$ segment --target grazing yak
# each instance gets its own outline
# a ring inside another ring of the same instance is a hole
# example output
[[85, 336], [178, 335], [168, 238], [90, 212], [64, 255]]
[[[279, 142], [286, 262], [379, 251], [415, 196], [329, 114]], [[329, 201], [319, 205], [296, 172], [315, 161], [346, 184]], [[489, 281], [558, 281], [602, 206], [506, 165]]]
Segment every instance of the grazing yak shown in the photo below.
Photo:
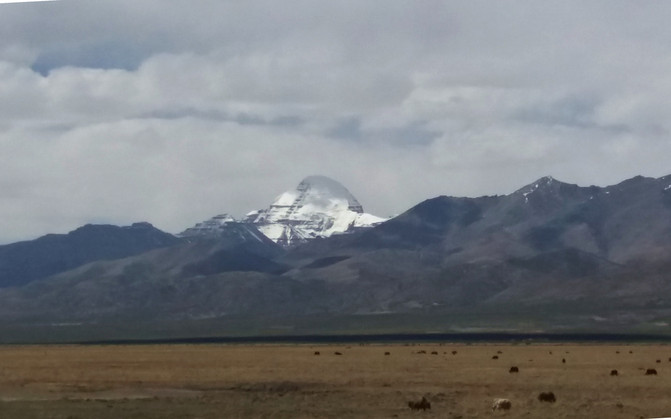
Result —
[[511, 409], [512, 405], [511, 401], [508, 399], [500, 398], [496, 398], [498, 399], [494, 399], [492, 406], [492, 411], [501, 410], [506, 410], [506, 411]]
[[343, 354], [340, 352], [334, 352], [334, 354], [339, 356]]
[[509, 373], [517, 373], [519, 372], [519, 368], [516, 366], [511, 366], [509, 370]]
[[556, 402], [556, 398], [553, 392], [541, 392], [538, 396], [538, 400], [542, 402], [547, 402], [552, 403]]
[[431, 403], [425, 398], [427, 397], [421, 397], [423, 398], [419, 401], [418, 402], [412, 401], [408, 401], [408, 406], [413, 410], [430, 410], [431, 408]]
[[314, 354], [315, 355], [320, 355], [320, 352], [319, 351], [315, 351]]
[[614, 369], [612, 371], [611, 369], [610, 375], [613, 376], [618, 376], [618, 370]]
[[656, 369], [647, 369], [645, 373], [645, 375], [657, 375], [657, 373]]
[[492, 357], [493, 360], [497, 360], [500, 358], [496, 355], [495, 355], [493, 356]]

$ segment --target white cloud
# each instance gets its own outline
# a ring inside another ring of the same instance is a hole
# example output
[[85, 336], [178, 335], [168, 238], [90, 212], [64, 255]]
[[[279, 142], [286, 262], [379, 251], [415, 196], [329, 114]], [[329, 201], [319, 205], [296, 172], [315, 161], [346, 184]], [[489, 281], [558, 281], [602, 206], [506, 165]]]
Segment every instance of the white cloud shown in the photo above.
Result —
[[529, 2], [352, 1], [335, 3], [294, 0], [280, 4], [271, 0], [243, 2], [206, 0], [165, 2], [120, 0], [95, 2], [65, 1], [52, 4], [2, 8], [0, 27], [0, 219], [9, 220], [2, 228], [1, 242], [68, 230], [86, 222], [127, 223], [143, 219], [174, 232], [222, 211], [240, 214], [267, 205], [275, 196], [310, 174], [324, 174], [342, 181], [372, 213], [396, 214], [424, 199], [441, 194], [468, 195], [507, 193], [545, 174], [580, 184], [609, 184], [637, 174], [660, 176], [670, 172], [665, 156], [671, 151], [668, 98], [671, 91], [670, 29], [665, 19], [671, 6], [661, 2], [638, 5], [622, 2]]

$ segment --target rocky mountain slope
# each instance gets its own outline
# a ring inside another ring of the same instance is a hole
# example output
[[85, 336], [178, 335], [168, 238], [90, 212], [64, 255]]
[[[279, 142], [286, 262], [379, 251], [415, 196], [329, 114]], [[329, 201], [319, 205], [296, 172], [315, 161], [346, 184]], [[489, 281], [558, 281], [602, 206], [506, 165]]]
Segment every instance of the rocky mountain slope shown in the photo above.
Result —
[[123, 227], [108, 225], [86, 225], [66, 234], [50, 234], [31, 241], [26, 241], [0, 246], [0, 287], [18, 286], [62, 272], [69, 270], [93, 261], [117, 259], [146, 252], [152, 249], [174, 245], [179, 241], [176, 237], [155, 228], [150, 223], [136, 223], [131, 226]]
[[[269, 325], [281, 322], [284, 326], [315, 318], [323, 319], [327, 332], [333, 318], [359, 316], [358, 328], [382, 318], [405, 319], [419, 316], [441, 330], [501, 329], [510, 330], [635, 330], [651, 328], [663, 332], [671, 320], [671, 175], [656, 179], [637, 177], [609, 187], [579, 187], [546, 176], [508, 195], [472, 198], [438, 197], [424, 201], [395, 218], [371, 228], [314, 239], [304, 245], [282, 247], [258, 232], [253, 223], [233, 221], [223, 217], [215, 222], [227, 226], [216, 234], [196, 234], [184, 238], [180, 244], [119, 260], [93, 263], [20, 288], [0, 290], [0, 317], [20, 323], [116, 321], [121, 318], [188, 322], [208, 319], [221, 326], [236, 318], [261, 319]], [[293, 197], [265, 215], [283, 220], [291, 218]], [[347, 210], [358, 214], [354, 200], [347, 199]], [[421, 322], [412, 326], [424, 330]]]
[[[610, 187], [579, 187], [548, 178], [543, 178], [509, 195], [477, 198], [440, 197], [428, 200], [374, 229], [323, 246], [300, 249], [286, 256], [306, 265], [292, 272], [292, 277], [302, 282], [319, 281], [330, 285], [333, 293], [349, 303], [357, 301], [346, 309], [363, 313], [441, 313], [493, 311], [502, 318], [526, 309], [535, 316], [548, 316], [555, 325], [583, 325], [621, 327], [621, 322], [650, 322], [661, 325], [668, 324], [671, 305], [671, 218], [671, 176], [658, 179], [637, 177]], [[581, 317], [570, 320], [562, 319], [568, 314]], [[316, 268], [314, 258], [323, 262]]]

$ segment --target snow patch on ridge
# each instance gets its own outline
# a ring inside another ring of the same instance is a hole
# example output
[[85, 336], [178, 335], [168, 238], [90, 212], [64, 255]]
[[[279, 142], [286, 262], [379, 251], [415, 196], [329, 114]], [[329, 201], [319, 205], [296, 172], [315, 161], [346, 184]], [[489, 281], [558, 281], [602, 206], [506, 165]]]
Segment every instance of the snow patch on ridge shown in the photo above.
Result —
[[556, 180], [551, 176], [545, 176], [534, 183], [526, 186], [516, 192], [519, 193], [524, 197], [525, 203], [529, 203], [529, 196], [538, 190], [541, 189], [550, 187]]
[[234, 218], [228, 214], [220, 214], [210, 219], [197, 224], [193, 227], [187, 229], [178, 235], [181, 237], [193, 237], [210, 235], [215, 234], [222, 229], [229, 223], [236, 222]]

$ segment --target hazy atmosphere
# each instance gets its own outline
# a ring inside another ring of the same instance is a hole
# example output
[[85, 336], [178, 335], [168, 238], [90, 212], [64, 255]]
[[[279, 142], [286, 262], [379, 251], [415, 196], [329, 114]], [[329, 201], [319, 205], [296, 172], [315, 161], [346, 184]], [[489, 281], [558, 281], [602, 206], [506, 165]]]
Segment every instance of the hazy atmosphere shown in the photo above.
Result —
[[104, 0], [63, 0], [0, 5], [0, 210], [2, 243], [67, 231], [86, 223], [126, 224], [145, 220], [172, 234], [223, 211], [237, 216], [268, 205], [274, 197], [310, 174], [324, 174], [340, 181], [358, 198], [367, 212], [382, 216], [396, 214], [425, 199], [439, 195], [505, 194], [544, 175], [583, 185], [609, 185], [638, 174], [656, 177], [669, 174], [671, 86], [671, 3], [608, 1], [338, 1]]

